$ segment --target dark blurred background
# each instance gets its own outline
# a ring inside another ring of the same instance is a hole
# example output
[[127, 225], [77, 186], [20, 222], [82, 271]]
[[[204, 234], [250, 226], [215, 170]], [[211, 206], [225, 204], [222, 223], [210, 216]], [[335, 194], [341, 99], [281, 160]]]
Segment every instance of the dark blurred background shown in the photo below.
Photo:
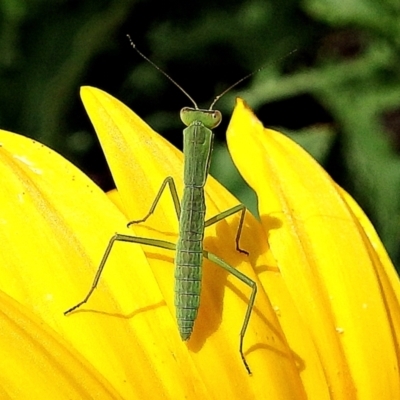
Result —
[[396, 0], [222, 0], [218, 1], [88, 0], [0, 0], [0, 127], [39, 140], [62, 154], [82, 169], [105, 190], [111, 189], [113, 184], [96, 137], [79, 98], [79, 87], [85, 84], [101, 88], [121, 100], [176, 146], [181, 148], [182, 124], [179, 119], [179, 109], [190, 104], [180, 91], [144, 60], [131, 48], [125, 34], [129, 34], [140, 49], [169, 74], [202, 106], [208, 106], [214, 97], [240, 78], [261, 67], [266, 67], [227, 94], [217, 105], [224, 115], [224, 125], [216, 131], [217, 139], [211, 173], [255, 213], [256, 200], [233, 167], [225, 147], [224, 133], [237, 95], [244, 97], [265, 125], [283, 131], [300, 143], [323, 165], [337, 182], [354, 196], [373, 222], [396, 265], [400, 265], [400, 3]]

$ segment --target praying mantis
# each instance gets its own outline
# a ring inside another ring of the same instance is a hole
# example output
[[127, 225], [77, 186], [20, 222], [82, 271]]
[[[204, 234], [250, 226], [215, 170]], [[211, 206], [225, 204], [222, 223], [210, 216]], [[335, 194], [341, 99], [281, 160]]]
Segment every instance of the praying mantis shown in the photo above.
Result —
[[175, 252], [175, 298], [176, 318], [181, 339], [186, 342], [191, 336], [200, 305], [202, 278], [202, 265], [204, 257], [233, 275], [252, 289], [240, 333], [239, 352], [246, 371], [251, 375], [251, 371], [243, 352], [243, 343], [256, 297], [257, 289], [256, 282], [234, 268], [216, 255], [204, 249], [203, 245], [205, 228], [240, 212], [239, 226], [236, 235], [236, 250], [244, 254], [248, 254], [245, 250], [241, 249], [239, 243], [245, 218], [246, 208], [243, 204], [239, 204], [205, 221], [206, 206], [204, 189], [209, 172], [214, 135], [212, 130], [220, 124], [223, 115], [217, 110], [213, 110], [215, 103], [229, 90], [253, 74], [244, 77], [215, 98], [209, 109], [200, 109], [192, 98], [168, 75], [137, 49], [128, 35], [132, 47], [146, 60], [169, 79], [187, 96], [194, 106], [183, 108], [180, 113], [181, 120], [186, 127], [183, 132], [183, 139], [184, 168], [183, 175], [184, 187], [182, 199], [179, 199], [175, 183], [172, 177], [167, 177], [163, 182], [153, 202], [147, 215], [142, 219], [129, 222], [128, 227], [132, 225], [145, 222], [154, 212], [164, 191], [168, 187], [172, 198], [176, 214], [179, 221], [179, 233], [177, 243], [154, 239], [116, 233], [110, 240], [102, 258], [91, 287], [84, 299], [63, 313], [66, 315], [77, 309], [87, 302], [96, 288], [108, 258], [116, 242], [127, 242], [167, 249]]

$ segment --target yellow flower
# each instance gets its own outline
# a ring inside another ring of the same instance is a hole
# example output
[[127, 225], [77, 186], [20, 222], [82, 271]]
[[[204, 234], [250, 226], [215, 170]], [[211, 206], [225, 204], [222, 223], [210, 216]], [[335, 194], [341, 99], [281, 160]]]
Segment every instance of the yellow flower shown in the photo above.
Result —
[[[241, 172], [258, 194], [261, 223], [248, 214], [240, 243], [251, 255], [247, 256], [235, 251], [235, 238], [239, 217], [233, 216], [206, 229], [205, 247], [257, 282], [258, 293], [244, 342], [244, 353], [254, 375], [247, 374], [239, 355], [239, 335], [251, 290], [247, 286], [205, 259], [201, 306], [191, 339], [182, 343], [176, 326], [174, 304], [173, 252], [154, 247], [116, 242], [96, 289], [88, 303], [67, 317], [62, 314], [87, 294], [109, 239], [116, 232], [176, 242], [177, 218], [169, 193], [165, 193], [154, 215], [145, 223], [125, 228], [127, 221], [141, 218], [146, 215], [165, 176], [173, 176], [180, 194], [182, 190], [182, 155], [115, 98], [95, 88], [82, 88], [82, 98], [101, 142], [118, 188], [112, 197], [118, 208], [81, 172], [49, 149], [28, 139], [5, 132], [0, 133], [0, 165], [4, 191], [0, 232], [0, 295], [2, 302], [0, 345], [1, 350], [0, 376], [2, 391], [11, 398], [100, 398], [179, 398], [358, 399], [392, 399], [399, 395], [399, 281], [377, 236], [362, 212], [348, 195], [338, 188], [315, 162], [299, 148], [280, 134], [263, 128], [240, 99], [227, 132], [230, 150]], [[238, 204], [236, 200], [210, 176], [206, 186], [207, 218]]]

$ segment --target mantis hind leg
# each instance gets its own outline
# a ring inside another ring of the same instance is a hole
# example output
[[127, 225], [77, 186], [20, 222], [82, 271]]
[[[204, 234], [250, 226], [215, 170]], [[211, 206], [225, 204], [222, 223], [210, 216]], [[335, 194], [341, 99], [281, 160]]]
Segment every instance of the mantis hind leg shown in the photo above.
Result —
[[[113, 247], [115, 242], [119, 241], [122, 242], [128, 242], [152, 246], [172, 250], [176, 250], [176, 245], [173, 243], [165, 241], [128, 235], [119, 234], [115, 234], [110, 240], [101, 261], [90, 289], [85, 298], [80, 302], [63, 313], [66, 315], [75, 310], [87, 302], [93, 293], [97, 286], [103, 270]], [[174, 181], [172, 177], [167, 177], [163, 182], [149, 211], [149, 212], [143, 219], [132, 221], [127, 224], [128, 228], [132, 224], [134, 224], [146, 221], [154, 212], [157, 205], [167, 185], [169, 186], [175, 209], [178, 218], [179, 218], [181, 210], [179, 199]]]
[[147, 215], [143, 219], [130, 221], [127, 225], [128, 228], [130, 225], [144, 222], [153, 214], [160, 199], [167, 185], [169, 186], [170, 191], [174, 205], [174, 206], [178, 220], [181, 212], [181, 208], [179, 198], [177, 192], [175, 183], [172, 177], [167, 177], [163, 182], [153, 202]]
[[89, 291], [83, 300], [63, 313], [66, 315], [75, 310], [87, 302], [93, 293], [96, 288], [108, 258], [114, 245], [116, 241], [134, 243], [152, 246], [172, 250], [176, 250], [176, 244], [162, 240], [152, 239], [120, 234], [115, 234], [110, 240], [102, 258], [91, 287]]
[[233, 275], [252, 289], [252, 292], [248, 304], [246, 312], [240, 333], [239, 352], [243, 363], [248, 373], [251, 375], [251, 371], [243, 352], [243, 343], [245, 335], [253, 308], [257, 291], [257, 286], [256, 282], [251, 279], [241, 272], [237, 270], [228, 264], [223, 260], [212, 253], [206, 252], [208, 251], [203, 251], [204, 257], [213, 262]]
[[216, 223], [236, 213], [240, 213], [240, 219], [237, 231], [235, 240], [236, 244], [236, 250], [240, 252], [248, 255], [249, 253], [245, 250], [241, 248], [239, 243], [243, 228], [245, 215], [247, 208], [242, 204], [238, 204], [238, 205], [216, 215], [205, 222], [205, 228]]

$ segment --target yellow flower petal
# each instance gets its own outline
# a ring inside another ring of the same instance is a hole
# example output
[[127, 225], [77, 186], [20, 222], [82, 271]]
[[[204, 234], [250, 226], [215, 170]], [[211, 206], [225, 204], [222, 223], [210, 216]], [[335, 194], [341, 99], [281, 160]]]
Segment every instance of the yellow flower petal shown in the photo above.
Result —
[[[399, 282], [394, 277], [394, 270], [387, 257], [377, 255], [343, 195], [329, 177], [308, 154], [286, 137], [274, 131], [266, 129], [239, 98], [228, 131], [228, 143], [234, 161], [249, 184], [258, 194], [260, 215], [272, 252], [292, 296], [318, 350], [332, 398], [393, 399], [400, 393], [398, 344], [398, 328], [394, 328], [392, 320], [399, 321]], [[385, 270], [391, 273], [384, 292], [377, 269], [382, 269], [381, 261], [386, 263]], [[291, 346], [294, 333], [291, 328], [285, 332]], [[297, 347], [292, 347], [302, 359], [302, 350]], [[305, 382], [305, 387], [310, 387], [310, 383]]]
[[78, 353], [58, 334], [46, 326], [43, 320], [37, 318], [29, 311], [0, 291], [0, 297], [2, 306], [0, 312], [0, 323], [1, 327], [0, 344], [0, 398], [5, 399], [55, 399], [118, 398], [119, 396], [102, 376], [96, 373], [92, 366]]
[[[88, 290], [110, 237], [118, 230], [124, 232], [125, 219], [100, 189], [78, 170], [61, 157], [42, 145], [20, 136], [2, 132], [0, 138], [0, 176], [8, 178], [3, 181], [1, 241], [4, 248], [0, 255], [0, 288], [10, 296], [23, 304], [63, 337], [93, 368], [92, 374], [101, 376], [103, 387], [109, 386], [123, 398], [144, 398], [149, 392], [149, 381], [155, 397], [183, 397], [193, 391], [193, 385], [198, 386], [199, 394], [206, 394], [196, 376], [187, 379], [195, 368], [192, 364], [185, 365], [187, 375], [176, 373], [178, 360], [185, 358], [171, 341], [165, 341], [165, 332], [176, 331], [171, 315], [163, 304], [163, 300], [140, 246], [120, 247], [111, 257], [96, 291], [85, 309], [67, 317], [63, 315], [64, 311], [82, 299]], [[160, 380], [160, 369], [169, 378]], [[156, 346], [163, 341], [164, 346]], [[52, 348], [45, 349], [51, 353]]]

